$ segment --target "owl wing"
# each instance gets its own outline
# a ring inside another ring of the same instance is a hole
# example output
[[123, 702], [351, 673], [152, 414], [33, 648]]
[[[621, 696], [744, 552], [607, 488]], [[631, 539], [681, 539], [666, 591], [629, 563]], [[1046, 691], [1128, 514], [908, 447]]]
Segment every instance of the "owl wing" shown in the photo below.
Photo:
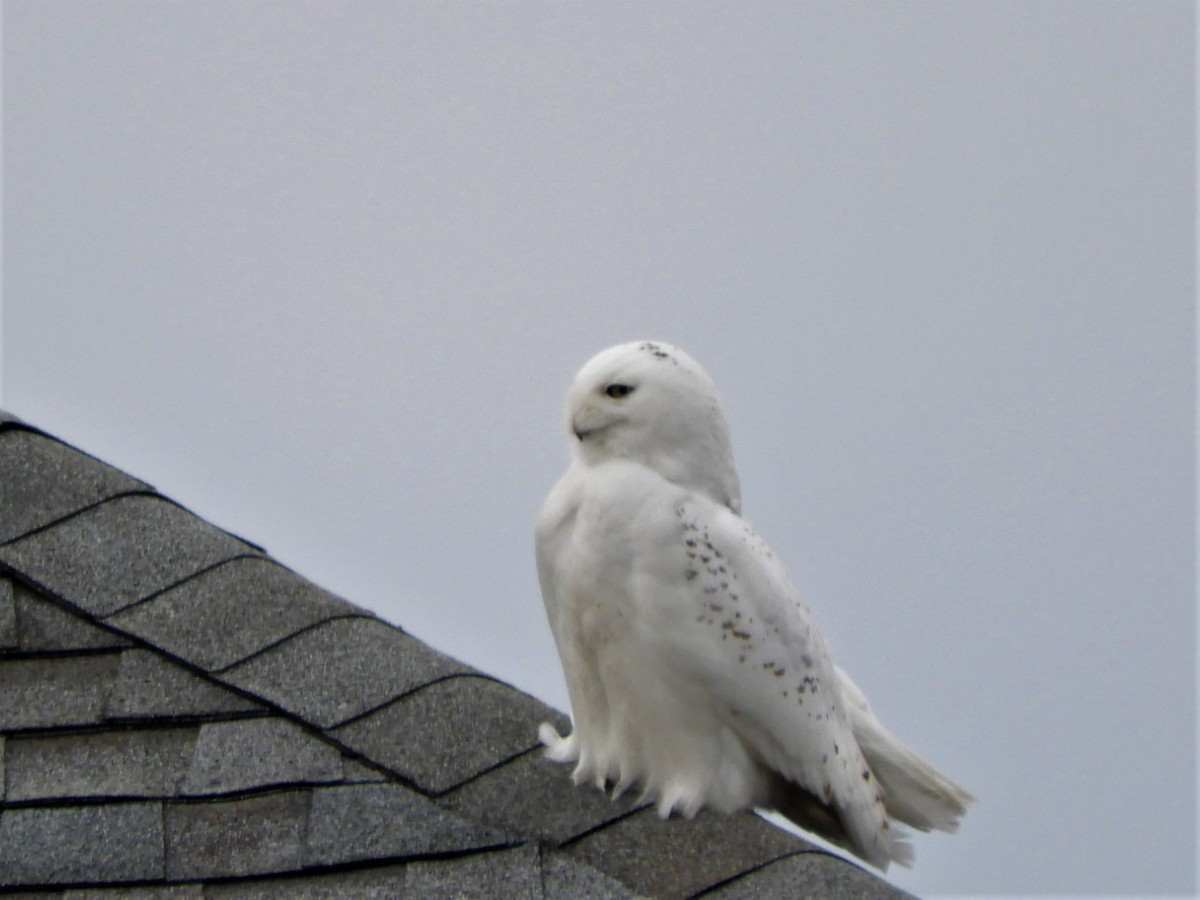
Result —
[[[674, 606], [676, 626], [660, 646], [672, 667], [702, 682], [727, 726], [737, 733], [751, 755], [778, 776], [779, 784], [769, 800], [787, 816], [790, 806], [824, 806], [844, 832], [851, 850], [883, 869], [891, 860], [907, 864], [913, 855], [900, 830], [888, 821], [880, 789], [852, 732], [849, 709], [826, 644], [792, 580], [768, 546], [745, 520], [729, 509], [694, 494], [674, 508], [680, 531], [680, 546], [673, 572], [671, 554], [660, 554], [645, 588]], [[797, 822], [821, 833], [820, 821]]]

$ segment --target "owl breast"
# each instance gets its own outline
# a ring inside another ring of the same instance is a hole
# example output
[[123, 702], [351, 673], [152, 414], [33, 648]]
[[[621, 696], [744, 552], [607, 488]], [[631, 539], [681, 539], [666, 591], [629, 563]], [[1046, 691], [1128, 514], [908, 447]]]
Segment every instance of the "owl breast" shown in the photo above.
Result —
[[678, 665], [679, 644], [695, 632], [695, 602], [690, 592], [671, 589], [686, 565], [684, 529], [675, 510], [695, 497], [640, 465], [623, 463], [590, 469], [584, 486], [565, 476], [561, 496], [544, 513], [538, 541], [543, 593], [568, 684], [578, 753], [575, 781], [613, 786], [618, 793], [633, 785], [657, 800], [660, 813], [695, 814], [704, 804], [728, 812], [751, 805], [763, 790], [763, 775], [703, 682]]

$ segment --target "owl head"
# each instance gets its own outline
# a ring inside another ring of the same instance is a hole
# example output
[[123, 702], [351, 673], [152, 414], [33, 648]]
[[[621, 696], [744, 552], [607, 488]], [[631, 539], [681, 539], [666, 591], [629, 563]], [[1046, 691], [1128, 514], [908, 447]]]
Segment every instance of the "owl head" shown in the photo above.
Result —
[[728, 427], [714, 384], [700, 366], [682, 350], [660, 341], [636, 341], [613, 346], [597, 354], [579, 371], [567, 396], [567, 424], [576, 444], [576, 457], [583, 465], [597, 465], [614, 458], [640, 462], [672, 482], [701, 493], [735, 511], [740, 511], [740, 484], [733, 461]]

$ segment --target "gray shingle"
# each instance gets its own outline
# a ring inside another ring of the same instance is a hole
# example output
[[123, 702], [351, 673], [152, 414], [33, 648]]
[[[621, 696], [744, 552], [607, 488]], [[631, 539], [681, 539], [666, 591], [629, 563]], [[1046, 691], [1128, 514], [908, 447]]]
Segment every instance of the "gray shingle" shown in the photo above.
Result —
[[6, 578], [0, 578], [0, 650], [14, 648], [18, 645], [18, 640], [14, 588], [12, 581]]
[[257, 879], [205, 886], [206, 900], [341, 900], [346, 897], [355, 900], [390, 900], [404, 896], [407, 864], [401, 863], [351, 871], [304, 875], [300, 877], [284, 879]]
[[174, 794], [186, 771], [196, 737], [196, 728], [98, 732], [9, 739], [7, 746], [8, 802], [56, 798], [110, 797], [166, 797]]
[[348, 756], [344, 756], [342, 760], [344, 779], [347, 783], [360, 783], [389, 781], [390, 777]]
[[61, 607], [37, 595], [20, 585], [15, 585], [15, 601], [18, 635], [18, 649], [25, 651], [53, 651], [108, 648], [131, 646], [129, 641], [111, 632], [93, 625], [80, 616]]
[[187, 718], [243, 712], [264, 711], [265, 707], [226, 688], [206, 680], [153, 651], [136, 648], [122, 652], [114, 685], [104, 710], [104, 718], [116, 720]]
[[62, 895], [62, 900], [204, 900], [204, 884], [157, 884], [153, 887], [128, 887], [123, 885], [117, 888], [80, 888], [69, 890]]
[[729, 816], [703, 811], [692, 820], [678, 818], [660, 819], [653, 810], [645, 809], [588, 835], [565, 849], [568, 854], [610, 873], [640, 893], [652, 895], [689, 895], [724, 881], [742, 872], [811, 846], [747, 812]]
[[329, 728], [444, 675], [471, 671], [467, 666], [434, 651], [390, 625], [371, 617], [332, 620], [302, 633], [222, 674], [223, 680], [266, 699], [320, 727]]
[[61, 658], [0, 660], [0, 731], [68, 725], [86, 725], [99, 723], [104, 705], [113, 683], [118, 662], [116, 652]]
[[160, 498], [138, 495], [113, 498], [53, 527], [0, 547], [0, 559], [32, 580], [91, 613], [104, 616], [173, 585], [202, 570], [238, 555], [256, 552], [251, 547], [184, 510]]
[[304, 783], [334, 783], [343, 779], [342, 755], [336, 748], [312, 736], [297, 725], [282, 718], [270, 717], [207, 724], [202, 727], [183, 788], [184, 795], [196, 795], [232, 792], [273, 785]]
[[757, 900], [762, 897], [795, 898], [818, 896], [839, 898], [839, 900], [875, 900], [885, 898], [900, 900], [912, 897], [850, 862], [822, 851], [801, 852], [777, 861], [721, 886], [705, 896], [725, 900]]
[[417, 793], [396, 784], [368, 784], [314, 789], [306, 861], [310, 865], [328, 865], [360, 860], [398, 858], [417, 855], [452, 853], [501, 845], [509, 842], [504, 833], [463, 819], [438, 807]]
[[205, 888], [201, 883], [188, 885], [162, 885], [137, 887], [125, 886], [106, 888], [92, 888], [67, 890], [62, 896], [63, 900], [204, 900]]
[[533, 835], [556, 844], [561, 844], [598, 826], [626, 815], [635, 807], [636, 791], [627, 792], [621, 799], [613, 800], [589, 784], [574, 786], [570, 776], [572, 767], [548, 761], [541, 749], [536, 749], [438, 798], [440, 804], [466, 817], [520, 834]]
[[408, 777], [425, 790], [438, 794], [497, 764], [537, 745], [537, 726], [552, 710], [510, 687], [483, 677], [465, 676], [443, 680], [423, 688], [390, 705], [334, 732], [335, 736], [346, 745]]
[[191, 579], [149, 601], [112, 616], [111, 623], [202, 668], [210, 670], [223, 669], [308, 626], [337, 615], [365, 612], [266, 558], [244, 558], [231, 561]]
[[169, 879], [189, 880], [291, 871], [299, 868], [302, 862], [305, 827], [308, 816], [309, 798], [307, 791], [291, 791], [235, 800], [168, 804], [164, 811], [164, 827], [166, 838], [166, 874]]
[[568, 857], [561, 852], [543, 849], [542, 873], [544, 896], [548, 898], [570, 898], [574, 900], [630, 900], [639, 896], [624, 885], [586, 864]]
[[17, 429], [0, 430], [0, 544], [119, 493], [147, 489], [145, 484], [56, 441], [33, 432]]
[[406, 884], [406, 895], [437, 900], [454, 898], [488, 900], [501, 896], [509, 900], [540, 900], [542, 893], [539, 851], [536, 845], [526, 845], [480, 854], [435, 860], [417, 861], [409, 863]]
[[163, 833], [161, 809], [157, 802], [57, 808], [7, 809], [0, 813], [0, 887], [43, 884], [49, 885], [85, 882], [100, 883], [154, 879], [163, 877]]

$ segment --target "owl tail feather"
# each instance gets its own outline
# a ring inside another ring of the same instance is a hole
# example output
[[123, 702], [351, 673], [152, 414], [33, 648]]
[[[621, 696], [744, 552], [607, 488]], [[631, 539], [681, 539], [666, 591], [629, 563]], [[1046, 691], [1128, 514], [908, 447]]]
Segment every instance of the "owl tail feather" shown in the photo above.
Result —
[[957, 831], [959, 821], [975, 798], [918, 756], [882, 725], [872, 711], [861, 691], [839, 667], [837, 671], [843, 696], [849, 711], [851, 729], [867, 763], [884, 792], [884, 806], [889, 816], [920, 831], [927, 832], [934, 829], [949, 832]]

